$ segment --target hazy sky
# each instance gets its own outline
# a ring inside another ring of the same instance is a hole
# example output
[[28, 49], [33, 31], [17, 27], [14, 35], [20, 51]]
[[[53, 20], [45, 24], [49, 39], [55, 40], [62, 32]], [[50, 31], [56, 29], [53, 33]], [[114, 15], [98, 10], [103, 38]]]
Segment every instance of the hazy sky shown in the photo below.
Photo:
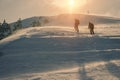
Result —
[[92, 14], [106, 15], [120, 17], [120, 0], [74, 0], [74, 5], [70, 6], [69, 4], [71, 0], [0, 0], [0, 22], [2, 22], [4, 18], [5, 19], [9, 22], [15, 21], [19, 18], [23, 18], [22, 19], [34, 16], [47, 15], [56, 15], [62, 13], [69, 13], [70, 9], [75, 13], [87, 13], [88, 9], [91, 15]]

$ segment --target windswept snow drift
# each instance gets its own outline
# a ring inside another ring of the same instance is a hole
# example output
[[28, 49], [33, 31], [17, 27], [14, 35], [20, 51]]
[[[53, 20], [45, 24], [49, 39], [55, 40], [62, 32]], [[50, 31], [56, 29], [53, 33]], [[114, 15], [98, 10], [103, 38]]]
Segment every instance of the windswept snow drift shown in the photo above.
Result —
[[80, 33], [79, 35], [74, 32], [73, 28], [55, 26], [47, 27], [49, 26], [40, 27], [26, 28], [28, 29], [21, 30], [9, 37], [0, 41], [0, 80], [119, 80], [120, 78], [120, 36], [119, 27], [108, 27], [104, 25], [101, 28], [102, 25], [98, 25], [95, 30], [96, 34], [93, 36], [90, 35], [88, 30], [87, 27], [80, 27]]

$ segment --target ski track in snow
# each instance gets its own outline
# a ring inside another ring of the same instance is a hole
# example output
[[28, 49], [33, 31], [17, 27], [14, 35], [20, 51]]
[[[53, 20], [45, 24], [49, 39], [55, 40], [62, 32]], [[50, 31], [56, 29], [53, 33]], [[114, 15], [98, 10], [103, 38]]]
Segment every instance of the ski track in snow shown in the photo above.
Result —
[[96, 27], [96, 35], [92, 36], [91, 36], [86, 28], [80, 28], [80, 33], [81, 34], [77, 35], [73, 32], [73, 28], [63, 27], [59, 28], [55, 26], [51, 27], [39, 27], [29, 28], [22, 30], [19, 31], [5, 39], [0, 41], [0, 80], [120, 80], [120, 47], [119, 28], [115, 28], [111, 27], [110, 26], [109, 31], [105, 31], [106, 27], [104, 27], [100, 28]]

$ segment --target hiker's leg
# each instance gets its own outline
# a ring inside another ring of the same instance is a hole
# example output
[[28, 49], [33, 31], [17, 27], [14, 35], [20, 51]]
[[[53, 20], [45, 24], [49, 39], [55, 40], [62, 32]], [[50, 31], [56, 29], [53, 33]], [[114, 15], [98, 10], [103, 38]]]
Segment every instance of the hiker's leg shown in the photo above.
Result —
[[90, 33], [92, 36], [92, 30], [90, 28]]

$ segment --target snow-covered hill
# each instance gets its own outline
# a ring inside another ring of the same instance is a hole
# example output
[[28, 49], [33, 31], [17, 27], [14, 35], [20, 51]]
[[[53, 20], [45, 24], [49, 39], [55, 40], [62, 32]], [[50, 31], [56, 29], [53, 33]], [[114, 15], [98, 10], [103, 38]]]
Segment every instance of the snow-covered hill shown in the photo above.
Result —
[[83, 27], [79, 27], [80, 29], [80, 34], [78, 35], [75, 33], [72, 27], [51, 26], [37, 27], [28, 28], [21, 30], [20, 30], [12, 35], [0, 41], [0, 80], [120, 80], [120, 31], [119, 33], [120, 28], [118, 25], [114, 25], [110, 27], [110, 25], [97, 25], [95, 29], [96, 34], [93, 36], [90, 35], [87, 26]]
[[[73, 26], [75, 18], [79, 19], [82, 26], [83, 25], [88, 25], [89, 20], [90, 21], [96, 24], [107, 24], [120, 23], [120, 19], [118, 18], [109, 17], [105, 16], [92, 15], [80, 14], [60, 14], [62, 15], [50, 16], [38, 16], [29, 18], [22, 20], [23, 27], [28, 27], [32, 26], [32, 22], [36, 21], [40, 21], [42, 26]], [[44, 23], [45, 20], [49, 21], [47, 22], [49, 23]], [[14, 24], [13, 22], [12, 25]]]

